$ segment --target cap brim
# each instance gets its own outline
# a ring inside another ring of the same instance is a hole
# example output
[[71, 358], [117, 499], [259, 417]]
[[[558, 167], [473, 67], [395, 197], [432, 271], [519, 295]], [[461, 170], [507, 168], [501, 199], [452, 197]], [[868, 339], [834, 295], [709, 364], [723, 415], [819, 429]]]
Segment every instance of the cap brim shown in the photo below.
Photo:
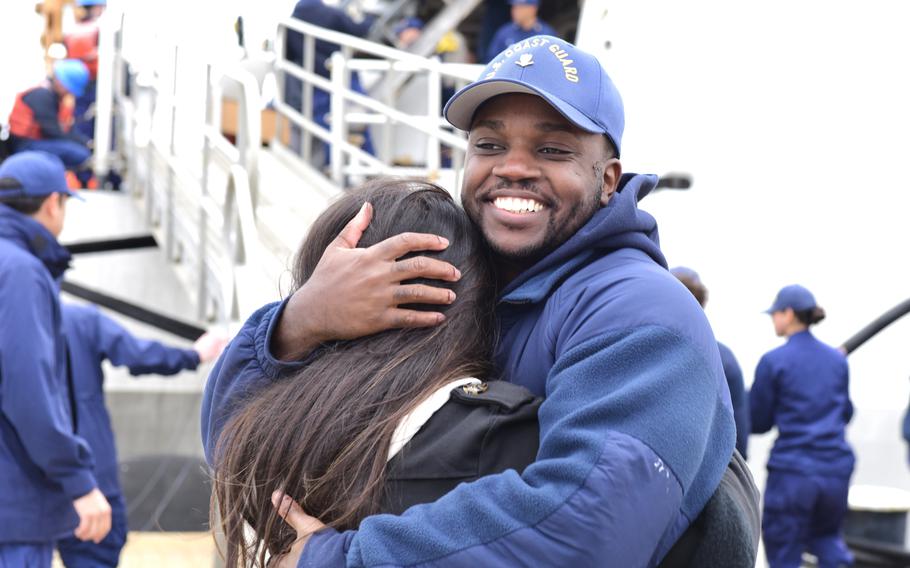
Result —
[[474, 115], [479, 107], [485, 102], [498, 95], [516, 93], [536, 95], [544, 99], [570, 122], [579, 128], [588, 132], [609, 135], [604, 128], [588, 118], [569, 103], [545, 91], [515, 80], [493, 78], [474, 83], [464, 88], [453, 96], [447, 104], [444, 110], [444, 116], [455, 127], [465, 131], [470, 130]]
[[60, 191], [56, 193], [62, 193], [68, 195], [68, 196], [84, 202], [85, 200], [79, 193], [69, 188], [65, 189], [67, 190]]

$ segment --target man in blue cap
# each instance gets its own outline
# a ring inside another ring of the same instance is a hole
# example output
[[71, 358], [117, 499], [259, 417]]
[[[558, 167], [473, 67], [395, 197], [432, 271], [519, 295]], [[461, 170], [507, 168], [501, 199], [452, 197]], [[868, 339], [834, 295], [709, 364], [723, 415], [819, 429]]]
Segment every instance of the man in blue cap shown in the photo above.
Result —
[[0, 547], [0, 566], [50, 566], [54, 541], [69, 536], [99, 542], [110, 530], [111, 511], [92, 473], [92, 454], [84, 440], [74, 434], [78, 417], [73, 413], [66, 349], [62, 333], [58, 283], [69, 263], [70, 254], [55, 240], [63, 228], [66, 198], [76, 195], [67, 187], [63, 163], [55, 156], [40, 152], [21, 152], [0, 163], [0, 322], [0, 436]]
[[557, 36], [555, 30], [545, 22], [538, 19], [539, 0], [508, 0], [511, 7], [511, 22], [505, 24], [497, 30], [490, 42], [485, 53], [484, 62], [490, 62], [501, 52], [510, 46], [525, 40], [533, 36], [540, 35]]
[[[401, 516], [381, 515], [365, 519], [356, 531], [315, 530], [320, 525], [297, 508], [280, 510], [301, 537], [282, 564], [305, 566], [429, 565], [450, 566], [656, 566], [701, 510], [717, 487], [734, 450], [735, 428], [720, 357], [704, 313], [669, 272], [658, 244], [656, 221], [636, 205], [656, 184], [657, 176], [623, 173], [620, 160], [624, 110], [619, 92], [596, 58], [553, 36], [537, 36], [508, 47], [471, 83], [449, 100], [444, 116], [456, 127], [469, 132], [461, 196], [463, 206], [490, 246], [500, 281], [495, 359], [500, 377], [546, 398], [539, 410], [540, 444], [536, 460], [521, 475], [511, 470], [460, 486], [434, 503], [415, 506]], [[247, 396], [292, 372], [319, 345], [394, 328], [434, 326], [445, 320], [439, 311], [407, 309], [411, 303], [446, 305], [457, 301], [448, 289], [413, 283], [416, 278], [458, 281], [458, 268], [417, 251], [443, 250], [449, 243], [434, 235], [404, 234], [365, 249], [355, 248], [373, 213], [367, 204], [326, 251], [311, 278], [287, 300], [262, 308], [251, 317], [220, 359], [206, 384], [202, 421], [203, 441], [210, 463], [223, 425]]]
[[86, 168], [91, 157], [90, 139], [73, 127], [75, 99], [83, 95], [90, 81], [89, 72], [84, 63], [76, 59], [66, 59], [54, 62], [52, 75], [41, 84], [18, 94], [9, 118], [9, 125], [13, 149], [17, 152], [30, 150], [48, 152], [59, 157], [67, 169], [75, 171]]
[[69, 349], [77, 413], [80, 418], [77, 432], [89, 445], [95, 458], [94, 472], [100, 489], [112, 507], [112, 529], [100, 543], [86, 542], [72, 536], [58, 541], [57, 548], [66, 568], [87, 568], [116, 567], [127, 536], [128, 528], [126, 506], [119, 480], [117, 454], [108, 411], [105, 405], [103, 362], [108, 361], [114, 365], [127, 367], [132, 375], [173, 375], [183, 370], [197, 369], [198, 364], [213, 361], [219, 354], [228, 340], [218, 334], [206, 333], [197, 340], [190, 350], [136, 337], [117, 322], [101, 313], [95, 306], [62, 303], [62, 314], [64, 333]]

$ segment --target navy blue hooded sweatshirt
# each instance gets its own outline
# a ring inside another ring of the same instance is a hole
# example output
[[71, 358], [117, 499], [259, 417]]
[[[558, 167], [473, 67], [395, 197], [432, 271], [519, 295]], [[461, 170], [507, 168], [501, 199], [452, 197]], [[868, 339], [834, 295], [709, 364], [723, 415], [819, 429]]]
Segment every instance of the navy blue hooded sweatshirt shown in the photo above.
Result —
[[71, 256], [40, 223], [0, 203], [0, 543], [27, 542], [48, 542], [71, 534], [79, 522], [71, 501], [87, 494], [97, 485], [92, 473], [92, 456], [87, 444], [74, 433], [66, 374], [66, 354], [62, 333], [57, 281], [68, 265]]
[[95, 306], [62, 304], [63, 329], [70, 352], [73, 382], [77, 412], [77, 432], [89, 445], [95, 457], [95, 475], [100, 490], [108, 497], [119, 496], [121, 492], [118, 476], [118, 464], [114, 437], [105, 401], [103, 387], [104, 377], [102, 363], [108, 359], [114, 366], [127, 366], [132, 375], [152, 374], [173, 375], [185, 369], [195, 369], [200, 362], [196, 350], [170, 347], [155, 341], [136, 338], [118, 323], [104, 315]]
[[[324, 530], [310, 538], [298, 566], [614, 566], [621, 567], [654, 566], [696, 516], [717, 487], [734, 449], [735, 435], [730, 399], [715, 339], [702, 310], [690, 293], [668, 272], [658, 245], [655, 219], [637, 208], [638, 194], [653, 188], [656, 177], [625, 175], [622, 190], [567, 242], [509, 284], [502, 294], [497, 308], [501, 327], [495, 358], [503, 378], [546, 398], [539, 409], [540, 445], [536, 460], [520, 475], [512, 470], [463, 484], [435, 502], [413, 506], [401, 515], [375, 515], [364, 520], [357, 531]], [[206, 384], [202, 420], [203, 440], [209, 460], [224, 423], [245, 394], [277, 379], [293, 366], [277, 362], [267, 349], [283, 304], [273, 304], [254, 314], [225, 352]]]
[[756, 369], [755, 380], [749, 395], [753, 433], [764, 433], [777, 425], [778, 435], [767, 464], [768, 469], [785, 470], [809, 475], [850, 476], [854, 466], [854, 456], [845, 436], [845, 429], [853, 414], [853, 406], [849, 397], [849, 375], [846, 357], [837, 350], [819, 341], [808, 330], [791, 335], [785, 344], [765, 354], [760, 360]]

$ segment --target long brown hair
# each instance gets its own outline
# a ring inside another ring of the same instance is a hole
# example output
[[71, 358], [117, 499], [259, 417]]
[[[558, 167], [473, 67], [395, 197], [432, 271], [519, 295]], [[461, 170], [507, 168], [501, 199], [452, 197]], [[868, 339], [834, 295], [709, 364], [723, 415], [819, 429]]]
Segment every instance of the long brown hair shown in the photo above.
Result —
[[[387, 453], [393, 431], [402, 417], [431, 392], [452, 379], [471, 376], [484, 378], [489, 372], [494, 329], [492, 316], [495, 293], [490, 260], [478, 232], [446, 191], [428, 182], [385, 178], [346, 193], [317, 219], [299, 250], [294, 267], [294, 290], [308, 280], [325, 249], [367, 201], [373, 205], [374, 217], [358, 246], [367, 247], [406, 230], [446, 236], [451, 245], [440, 253], [421, 253], [445, 260], [458, 267], [463, 277], [454, 285], [435, 281], [431, 284], [450, 287], [457, 295], [455, 303], [441, 309], [447, 318], [441, 325], [422, 329], [391, 330], [363, 338], [321, 346], [302, 369], [255, 394], [225, 426], [216, 451], [213, 496], [227, 543], [227, 566], [265, 566], [266, 549], [272, 554], [287, 552], [297, 535], [277, 516], [269, 498], [279, 488], [299, 502], [308, 513], [341, 530], [356, 527], [363, 518], [378, 511], [383, 494]], [[252, 539], [244, 535], [244, 522], [250, 524], [256, 536]]]

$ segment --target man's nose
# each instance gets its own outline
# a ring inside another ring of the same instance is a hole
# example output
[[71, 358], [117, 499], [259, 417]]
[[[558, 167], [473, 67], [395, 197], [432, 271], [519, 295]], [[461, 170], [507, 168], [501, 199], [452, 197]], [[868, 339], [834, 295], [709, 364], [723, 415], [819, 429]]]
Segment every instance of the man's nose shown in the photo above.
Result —
[[538, 178], [541, 174], [534, 152], [526, 149], [513, 147], [501, 155], [501, 159], [494, 167], [492, 171], [493, 175], [505, 179], [515, 181]]

